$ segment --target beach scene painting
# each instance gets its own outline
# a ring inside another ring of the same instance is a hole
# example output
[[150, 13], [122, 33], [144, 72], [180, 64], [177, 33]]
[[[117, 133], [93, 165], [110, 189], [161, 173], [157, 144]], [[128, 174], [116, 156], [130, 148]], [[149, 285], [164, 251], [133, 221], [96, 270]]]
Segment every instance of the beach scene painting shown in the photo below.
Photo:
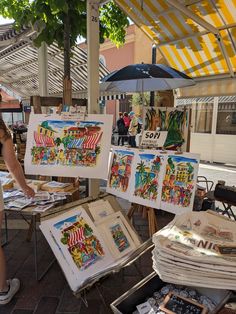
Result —
[[46, 175], [55, 175], [76, 177], [76, 176], [100, 178], [104, 177], [107, 172], [108, 156], [104, 153], [110, 149], [107, 149], [111, 140], [107, 141], [109, 132], [111, 135], [111, 122], [109, 116], [93, 115], [87, 117], [85, 121], [69, 120], [62, 120], [60, 116], [40, 115], [32, 115], [29, 124], [29, 128], [27, 140], [26, 157], [26, 173], [30, 173]]
[[131, 192], [132, 190], [131, 198], [132, 202], [156, 208], [160, 208], [161, 191], [162, 183], [163, 172], [164, 156], [158, 153], [157, 151], [143, 150], [138, 152], [135, 157], [134, 166], [134, 175], [133, 173]]
[[109, 169], [109, 174], [107, 184], [107, 192], [123, 198], [128, 200], [130, 196], [129, 190], [130, 192], [130, 183], [132, 172], [132, 166], [134, 158], [135, 152], [131, 150], [127, 149], [120, 149], [113, 146], [113, 152], [111, 158]]
[[165, 172], [163, 181], [162, 185], [161, 200], [161, 209], [178, 214], [188, 211], [191, 211], [193, 207], [197, 177], [200, 156], [192, 154], [185, 153], [180, 155], [168, 155], [165, 166]]

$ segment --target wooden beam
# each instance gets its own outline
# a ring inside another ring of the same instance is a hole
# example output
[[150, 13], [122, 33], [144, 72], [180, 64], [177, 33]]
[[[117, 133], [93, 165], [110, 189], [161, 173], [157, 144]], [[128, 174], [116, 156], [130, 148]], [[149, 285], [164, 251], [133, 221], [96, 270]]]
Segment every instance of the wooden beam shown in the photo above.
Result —
[[[40, 105], [44, 107], [56, 107], [63, 103], [61, 102], [63, 101], [62, 97], [40, 97], [40, 101]], [[87, 104], [87, 100], [85, 99], [79, 99], [73, 98], [72, 101], [72, 105], [74, 105], [76, 104], [80, 106], [86, 106]], [[38, 97], [40, 96], [31, 96], [30, 99], [30, 105], [33, 106], [34, 97]]]
[[34, 109], [34, 113], [36, 114], [40, 114], [42, 113], [41, 102], [41, 97], [39, 96], [33, 96], [32, 99], [32, 104]]

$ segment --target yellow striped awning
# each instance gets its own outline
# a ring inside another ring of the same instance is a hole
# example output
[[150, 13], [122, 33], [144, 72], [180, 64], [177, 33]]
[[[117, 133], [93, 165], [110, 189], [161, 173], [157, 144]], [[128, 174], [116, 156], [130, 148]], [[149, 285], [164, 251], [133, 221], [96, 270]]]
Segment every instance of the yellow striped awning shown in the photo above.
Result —
[[151, 38], [169, 65], [181, 71], [194, 78], [207, 77], [217, 75], [221, 77], [233, 77], [236, 70], [236, 0], [114, 0], [129, 17], [132, 21], [144, 31], [149, 38]]

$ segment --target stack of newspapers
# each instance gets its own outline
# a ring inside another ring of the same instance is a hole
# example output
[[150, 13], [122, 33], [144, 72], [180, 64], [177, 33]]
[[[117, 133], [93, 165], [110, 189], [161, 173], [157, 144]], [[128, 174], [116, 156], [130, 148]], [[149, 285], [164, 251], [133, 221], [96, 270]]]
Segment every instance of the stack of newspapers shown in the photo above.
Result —
[[153, 264], [154, 269], [163, 281], [177, 284], [202, 287], [226, 289], [236, 290], [236, 222], [211, 211], [205, 212], [191, 212], [177, 216], [165, 227], [153, 235], [153, 242], [155, 246], [152, 252]]

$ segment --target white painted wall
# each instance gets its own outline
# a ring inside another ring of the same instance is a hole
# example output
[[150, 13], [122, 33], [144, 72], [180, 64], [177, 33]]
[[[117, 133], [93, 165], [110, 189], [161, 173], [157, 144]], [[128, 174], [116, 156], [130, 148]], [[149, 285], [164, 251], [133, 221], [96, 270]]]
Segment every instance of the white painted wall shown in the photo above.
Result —
[[200, 154], [200, 158], [201, 160], [213, 162], [212, 158], [213, 158], [212, 154], [213, 148], [213, 141], [212, 137], [214, 137], [210, 134], [200, 133], [191, 133], [190, 146], [190, 152]]
[[[232, 164], [236, 165], [236, 135], [232, 135], [216, 134], [216, 130], [218, 107], [218, 102], [219, 98], [214, 96], [213, 110], [211, 134], [203, 133], [199, 133], [191, 132], [190, 145], [190, 152], [195, 153], [200, 153], [200, 159], [206, 161]], [[195, 117], [192, 113], [192, 125], [195, 126]], [[196, 110], [195, 103], [193, 103], [193, 111]]]
[[199, 153], [202, 160], [213, 162], [228, 163], [236, 165], [236, 135], [204, 134], [206, 133], [191, 133], [191, 140], [190, 151], [193, 153]]
[[215, 135], [215, 142], [213, 154], [214, 154], [214, 160], [212, 161], [219, 162], [231, 163], [236, 165], [236, 135], [224, 135], [219, 134]]

